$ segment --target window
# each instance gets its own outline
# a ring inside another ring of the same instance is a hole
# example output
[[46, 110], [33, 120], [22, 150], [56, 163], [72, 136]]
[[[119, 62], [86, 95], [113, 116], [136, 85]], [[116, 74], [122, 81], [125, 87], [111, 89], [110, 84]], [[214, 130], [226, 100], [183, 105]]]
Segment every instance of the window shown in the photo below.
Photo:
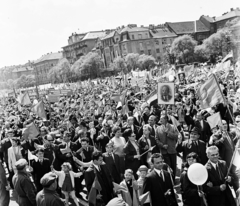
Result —
[[144, 51], [142, 50], [139, 52], [142, 54], [144, 54]]
[[134, 35], [132, 35], [132, 40], [134, 40]]
[[148, 33], [144, 34], [146, 35], [146, 38], [148, 38]]
[[142, 39], [142, 34], [138, 34], [138, 38], [141, 39]]
[[141, 51], [144, 50], [143, 47], [143, 43], [139, 43], [140, 49]]
[[158, 49], [160, 48], [156, 49], [156, 53], [160, 53], [160, 49]]
[[149, 49], [148, 51], [148, 55], [151, 55], [151, 50]]
[[159, 45], [159, 41], [157, 40], [155, 40], [155, 44], [158, 45]]

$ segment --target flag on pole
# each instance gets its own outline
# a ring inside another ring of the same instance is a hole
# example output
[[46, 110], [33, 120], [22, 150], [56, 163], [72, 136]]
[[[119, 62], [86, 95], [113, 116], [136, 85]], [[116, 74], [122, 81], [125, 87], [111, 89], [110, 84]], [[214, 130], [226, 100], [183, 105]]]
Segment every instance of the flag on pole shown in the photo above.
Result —
[[121, 191], [127, 193], [128, 193], [128, 190], [124, 187], [114, 182], [113, 183], [114, 189], [117, 193], [117, 191]]
[[34, 155], [28, 150], [28, 160], [33, 160], [37, 161], [38, 159], [38, 157]]
[[143, 195], [139, 196], [139, 200], [141, 205], [148, 203], [150, 203], [151, 206], [151, 203], [150, 192], [146, 192], [148, 193], [142, 194]]
[[233, 165], [235, 165], [237, 169], [240, 169], [240, 148], [237, 148], [237, 152], [236, 150], [235, 155], [233, 161]]
[[218, 126], [222, 126], [222, 120], [219, 112], [218, 112], [216, 113], [215, 113], [207, 118], [207, 122], [208, 122], [211, 128], [211, 129], [217, 126], [218, 124]]
[[145, 99], [148, 104], [150, 104], [154, 101], [157, 100], [157, 90], [153, 91], [150, 95], [148, 95]]
[[96, 175], [90, 191], [88, 197], [88, 202], [94, 205], [96, 205], [96, 202], [97, 192], [100, 192], [102, 189], [97, 177]]
[[33, 107], [32, 111], [37, 115], [43, 119], [46, 119], [46, 113], [44, 107], [44, 105], [42, 101], [41, 101]]
[[214, 74], [211, 74], [208, 80], [202, 85], [200, 87], [197, 92], [198, 95], [200, 99], [202, 109], [204, 109], [215, 106], [217, 104], [221, 103], [225, 103], [224, 98]]
[[20, 94], [17, 99], [18, 100], [20, 104], [25, 105], [27, 105], [31, 104], [31, 101], [29, 96], [27, 92], [26, 93], [22, 95]]
[[27, 140], [32, 139], [38, 136], [39, 134], [39, 132], [35, 124], [33, 122], [31, 123], [24, 128], [22, 132], [23, 139]]

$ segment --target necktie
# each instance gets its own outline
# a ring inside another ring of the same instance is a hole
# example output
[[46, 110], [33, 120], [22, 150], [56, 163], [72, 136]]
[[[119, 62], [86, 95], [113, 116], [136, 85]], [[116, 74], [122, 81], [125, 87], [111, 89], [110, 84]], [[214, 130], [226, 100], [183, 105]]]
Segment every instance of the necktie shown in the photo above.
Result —
[[101, 169], [99, 165], [98, 168], [99, 172], [101, 172]]
[[220, 180], [222, 180], [222, 177], [221, 172], [218, 166], [218, 164], [216, 164], [216, 170], [219, 176]]
[[163, 182], [165, 181], [164, 178], [163, 171], [160, 171], [160, 177], [162, 178]]

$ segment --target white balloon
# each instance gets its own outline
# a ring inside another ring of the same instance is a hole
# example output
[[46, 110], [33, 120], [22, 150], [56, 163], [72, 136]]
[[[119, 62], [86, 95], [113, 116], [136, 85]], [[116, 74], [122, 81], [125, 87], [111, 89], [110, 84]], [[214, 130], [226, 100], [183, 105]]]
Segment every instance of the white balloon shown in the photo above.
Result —
[[207, 170], [204, 165], [203, 165], [199, 163], [195, 163], [191, 165], [188, 169], [188, 170], [187, 174], [190, 181], [194, 184], [200, 186], [198, 185], [202, 185], [207, 181], [208, 177], [208, 173]]
[[169, 80], [170, 82], [174, 81], [174, 76], [173, 75], [169, 75]]

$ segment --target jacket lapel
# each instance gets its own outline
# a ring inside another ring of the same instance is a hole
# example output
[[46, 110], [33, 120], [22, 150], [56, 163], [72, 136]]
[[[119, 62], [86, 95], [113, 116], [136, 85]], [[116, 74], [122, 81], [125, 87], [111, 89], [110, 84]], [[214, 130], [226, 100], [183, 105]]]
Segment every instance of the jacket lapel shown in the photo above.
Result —
[[163, 186], [164, 182], [163, 181], [154, 169], [153, 172], [153, 173], [155, 177], [154, 179], [158, 180], [156, 181], [161, 189], [163, 193], [164, 191]]

